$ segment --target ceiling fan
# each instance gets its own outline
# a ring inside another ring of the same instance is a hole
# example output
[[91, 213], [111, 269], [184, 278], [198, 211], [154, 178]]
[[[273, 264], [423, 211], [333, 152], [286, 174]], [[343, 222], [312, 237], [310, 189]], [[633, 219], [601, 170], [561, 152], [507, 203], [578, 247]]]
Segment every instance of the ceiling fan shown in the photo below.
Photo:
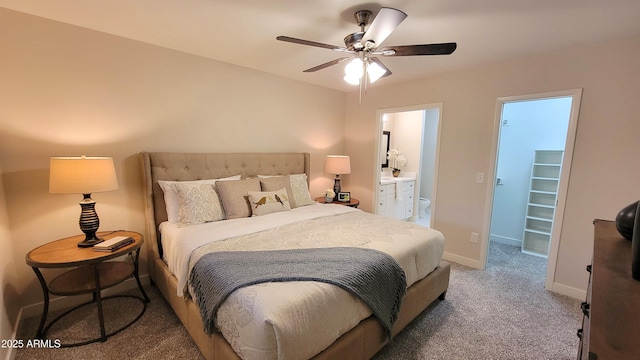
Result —
[[382, 77], [388, 76], [392, 73], [377, 56], [405, 56], [428, 55], [448, 55], [456, 51], [457, 43], [424, 44], [416, 45], [388, 46], [380, 47], [383, 42], [400, 24], [408, 16], [403, 12], [394, 8], [382, 7], [365, 32], [365, 29], [372, 17], [372, 12], [368, 10], [359, 10], [354, 15], [360, 31], [347, 35], [344, 39], [345, 47], [337, 46], [285, 36], [278, 36], [276, 40], [329, 49], [349, 54], [348, 56], [341, 57], [305, 70], [303, 72], [314, 72], [343, 62], [352, 59], [345, 68], [345, 81], [354, 85], [366, 85], [367, 81], [372, 83]]

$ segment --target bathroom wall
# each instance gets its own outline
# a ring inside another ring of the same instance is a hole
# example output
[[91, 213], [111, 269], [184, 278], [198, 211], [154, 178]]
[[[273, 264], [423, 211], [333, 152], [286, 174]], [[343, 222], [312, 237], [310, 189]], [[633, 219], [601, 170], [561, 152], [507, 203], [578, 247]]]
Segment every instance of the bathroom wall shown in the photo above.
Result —
[[439, 122], [439, 109], [427, 109], [424, 113], [425, 124], [423, 134], [422, 165], [420, 177], [419, 198], [432, 199], [432, 194], [434, 182], [435, 167], [436, 163], [438, 120]]
[[387, 117], [387, 125], [382, 127], [386, 130], [391, 131], [390, 146], [391, 149], [398, 149], [407, 159], [407, 163], [401, 172], [414, 174], [419, 171], [421, 163], [420, 157], [421, 157], [422, 138], [423, 110], [418, 111], [410, 111], [389, 113]]

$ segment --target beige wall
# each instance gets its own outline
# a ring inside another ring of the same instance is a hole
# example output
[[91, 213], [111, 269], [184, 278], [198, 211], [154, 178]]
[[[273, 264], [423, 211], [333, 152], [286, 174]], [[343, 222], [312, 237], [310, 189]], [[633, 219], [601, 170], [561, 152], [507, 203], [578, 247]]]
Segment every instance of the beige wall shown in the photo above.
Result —
[[[488, 230], [482, 228], [487, 206], [487, 188], [491, 182], [475, 184], [475, 172], [490, 173], [493, 131], [497, 98], [579, 88], [584, 88], [577, 134], [555, 279], [555, 287], [569, 293], [586, 289], [587, 277], [584, 266], [591, 262], [593, 237], [592, 222], [594, 218], [613, 219], [621, 208], [639, 198], [640, 155], [640, 80], [640, 37], [587, 46], [545, 55], [463, 70], [431, 78], [391, 86], [370, 88], [359, 105], [357, 93], [349, 93], [346, 120], [346, 151], [356, 165], [349, 179], [358, 186], [351, 186], [353, 195], [361, 197], [364, 209], [372, 209], [372, 196], [376, 131], [376, 110], [420, 104], [443, 102], [442, 126], [435, 225], [446, 237], [446, 252], [471, 263], [480, 263], [481, 245], [469, 243], [470, 232], [479, 232], [484, 239]], [[451, 56], [464, 56], [462, 51]]]
[[144, 232], [143, 206], [138, 155], [140, 151], [242, 152], [258, 151], [273, 152], [311, 152], [311, 190], [314, 197], [333, 184], [331, 175], [322, 173], [325, 154], [343, 152], [345, 97], [344, 93], [101, 33], [14, 12], [0, 9], [0, 110], [0, 160], [11, 227], [8, 235], [6, 222], [0, 222], [0, 240], [5, 251], [13, 246], [12, 259], [16, 259], [16, 278], [11, 280], [3, 270], [4, 296], [25, 306], [42, 301], [42, 295], [34, 273], [24, 262], [25, 255], [32, 248], [58, 238], [77, 234], [81, 195], [57, 195], [48, 193], [49, 157], [64, 155], [107, 155], [115, 158], [120, 190], [93, 194], [102, 229], [128, 229]]

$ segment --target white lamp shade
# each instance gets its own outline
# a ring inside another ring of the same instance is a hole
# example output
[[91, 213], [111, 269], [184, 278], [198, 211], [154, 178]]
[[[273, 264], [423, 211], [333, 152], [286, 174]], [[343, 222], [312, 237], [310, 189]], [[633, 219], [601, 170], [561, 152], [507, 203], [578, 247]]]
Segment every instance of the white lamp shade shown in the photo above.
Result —
[[378, 63], [370, 61], [367, 65], [367, 72], [370, 83], [373, 83], [385, 74], [387, 71], [378, 64]]
[[340, 174], [350, 174], [351, 170], [350, 163], [350, 157], [342, 155], [327, 155], [325, 162], [325, 167], [324, 169], [326, 173], [335, 174], [339, 175]]
[[343, 79], [348, 83], [352, 85], [358, 85], [360, 82], [360, 77], [345, 75]]
[[358, 85], [360, 82], [364, 74], [364, 68], [363, 64], [366, 64], [367, 77], [370, 83], [373, 83], [385, 75], [388, 71], [384, 67], [380, 66], [377, 62], [366, 59], [364, 63], [362, 59], [356, 57], [345, 66], [345, 75], [343, 79], [348, 83], [354, 85]]
[[109, 191], [118, 189], [118, 184], [113, 159], [110, 157], [90, 157], [83, 156], [79, 157], [52, 157], [50, 160], [50, 172], [49, 193], [65, 193], [88, 194], [99, 192]]
[[351, 78], [361, 78], [363, 74], [364, 71], [363, 66], [363, 61], [359, 58], [356, 57], [348, 63], [345, 67], [345, 76]]

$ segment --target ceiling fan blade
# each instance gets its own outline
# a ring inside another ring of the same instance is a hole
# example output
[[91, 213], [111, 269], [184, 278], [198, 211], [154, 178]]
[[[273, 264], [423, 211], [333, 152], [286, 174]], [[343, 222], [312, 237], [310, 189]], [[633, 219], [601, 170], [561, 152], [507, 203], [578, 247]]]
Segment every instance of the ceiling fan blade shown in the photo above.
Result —
[[373, 42], [373, 45], [368, 48], [374, 49], [382, 43], [397, 27], [408, 15], [403, 12], [393, 8], [382, 7], [365, 33], [361, 41], [363, 45], [369, 42]]
[[457, 47], [457, 43], [441, 43], [439, 44], [406, 45], [404, 46], [391, 46], [376, 50], [376, 52], [384, 56], [404, 56], [427, 55], [448, 55], [454, 52]]
[[348, 57], [344, 57], [336, 59], [333, 60], [319, 65], [305, 70], [302, 72], [313, 72], [332, 66], [354, 57], [350, 56]]
[[317, 42], [306, 40], [291, 37], [285, 36], [279, 36], [275, 39], [282, 41], [288, 42], [305, 45], [323, 48], [340, 51], [347, 51], [347, 49], [343, 47], [336, 46]]
[[379, 59], [375, 57], [371, 57], [369, 60], [375, 63], [383, 69], [385, 70], [385, 72], [381, 77], [381, 78], [384, 77], [391, 75], [392, 75], [392, 73]]

